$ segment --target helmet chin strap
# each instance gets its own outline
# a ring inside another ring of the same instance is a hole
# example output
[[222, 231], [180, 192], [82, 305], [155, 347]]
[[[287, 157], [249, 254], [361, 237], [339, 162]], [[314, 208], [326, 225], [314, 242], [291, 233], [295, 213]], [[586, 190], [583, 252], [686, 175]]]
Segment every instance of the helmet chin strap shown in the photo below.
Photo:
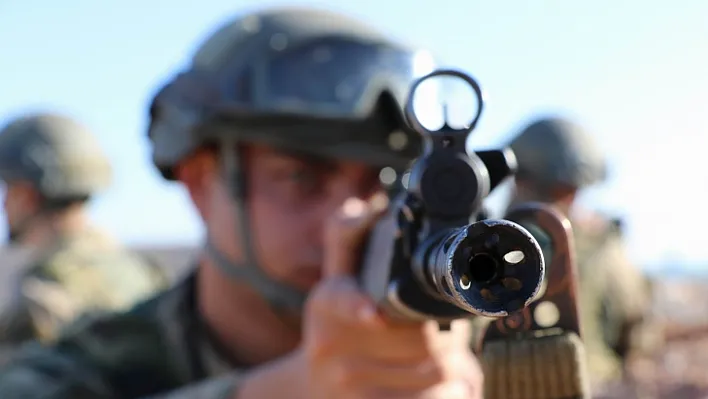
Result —
[[224, 176], [233, 200], [237, 221], [237, 234], [240, 238], [244, 260], [240, 262], [231, 261], [224, 253], [215, 246], [211, 238], [207, 237], [205, 249], [207, 254], [221, 271], [231, 279], [244, 281], [255, 290], [276, 310], [292, 310], [300, 312], [307, 297], [307, 293], [272, 278], [257, 264], [250, 224], [250, 219], [246, 204], [246, 178], [237, 149], [235, 140], [225, 140], [220, 142], [220, 157], [223, 167]]

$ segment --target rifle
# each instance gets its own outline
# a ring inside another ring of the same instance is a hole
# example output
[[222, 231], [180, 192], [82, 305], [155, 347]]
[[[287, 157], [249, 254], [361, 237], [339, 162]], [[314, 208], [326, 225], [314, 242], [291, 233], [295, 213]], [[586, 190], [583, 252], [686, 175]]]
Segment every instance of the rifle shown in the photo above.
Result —
[[[475, 79], [458, 70], [437, 70], [417, 81], [411, 89], [405, 109], [405, 118], [408, 126], [423, 137], [424, 151], [410, 169], [407, 187], [403, 182], [401, 194], [394, 198], [390, 210], [377, 224], [370, 235], [363, 261], [360, 277], [363, 288], [391, 318], [401, 320], [436, 320], [442, 330], [448, 328], [451, 321], [476, 315], [503, 317], [525, 308], [540, 291], [545, 269], [543, 255], [537, 241], [525, 228], [509, 220], [478, 219], [484, 198], [506, 178], [514, 173], [516, 166], [515, 158], [509, 148], [468, 153], [466, 149], [467, 139], [479, 120], [484, 102], [482, 91]], [[474, 90], [479, 104], [476, 114], [468, 126], [458, 129], [450, 127], [447, 122], [437, 131], [430, 131], [421, 124], [413, 108], [413, 99], [416, 90], [423, 81], [443, 76], [461, 79]]]
[[[509, 148], [468, 153], [465, 145], [480, 117], [484, 102], [482, 91], [476, 80], [459, 70], [436, 70], [417, 81], [411, 89], [405, 109], [406, 124], [424, 138], [424, 152], [411, 166], [407, 186], [401, 179], [402, 192], [393, 199], [390, 210], [377, 224], [369, 237], [360, 275], [362, 287], [388, 316], [399, 321], [435, 320], [442, 329], [448, 329], [452, 320], [481, 316], [498, 319], [486, 332], [483, 348], [486, 398], [536, 398], [540, 399], [585, 397], [581, 395], [556, 396], [557, 392], [576, 393], [583, 389], [569, 372], [577, 368], [568, 366], [567, 361], [578, 359], [580, 329], [575, 304], [575, 289], [568, 220], [549, 207], [537, 204], [523, 206], [509, 213], [505, 219], [486, 219], [482, 212], [484, 198], [505, 179], [516, 172], [516, 158]], [[424, 80], [444, 76], [462, 79], [474, 90], [479, 106], [476, 114], [468, 126], [456, 130], [446, 122], [438, 131], [430, 131], [421, 124], [413, 109], [413, 98], [416, 90]], [[561, 356], [557, 367], [536, 369], [536, 374], [546, 374], [541, 381], [554, 381], [569, 389], [544, 392], [531, 384], [523, 388], [525, 374], [513, 375], [538, 359], [530, 354], [516, 356], [505, 361], [516, 349], [543, 348], [541, 353]], [[531, 316], [538, 307], [530, 304], [543, 292], [543, 300], [555, 303], [562, 316], [553, 326], [565, 333], [553, 336]], [[539, 242], [521, 223], [530, 223], [550, 236], [553, 249], [552, 268], [548, 283], [544, 287], [545, 261]], [[547, 334], [542, 337], [516, 335], [517, 331], [542, 331]], [[511, 390], [497, 389], [504, 385]]]

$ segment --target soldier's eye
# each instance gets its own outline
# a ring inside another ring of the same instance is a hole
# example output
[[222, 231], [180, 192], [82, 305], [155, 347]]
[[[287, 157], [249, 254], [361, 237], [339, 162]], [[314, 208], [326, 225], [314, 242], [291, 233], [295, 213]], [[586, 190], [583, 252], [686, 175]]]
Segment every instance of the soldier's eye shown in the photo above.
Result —
[[310, 170], [306, 168], [299, 168], [301, 169], [294, 170], [290, 173], [289, 178], [293, 183], [304, 185], [312, 185], [318, 183], [318, 177], [316, 171]]

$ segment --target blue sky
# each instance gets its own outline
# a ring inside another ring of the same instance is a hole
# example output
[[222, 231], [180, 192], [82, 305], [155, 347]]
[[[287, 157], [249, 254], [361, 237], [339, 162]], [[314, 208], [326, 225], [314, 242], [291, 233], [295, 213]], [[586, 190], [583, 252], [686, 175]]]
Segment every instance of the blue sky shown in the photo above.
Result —
[[[359, 0], [334, 7], [377, 25], [402, 38], [431, 49], [443, 64], [465, 69], [478, 78], [488, 95], [485, 112], [470, 143], [475, 149], [505, 142], [523, 122], [537, 113], [562, 112], [577, 118], [595, 132], [611, 159], [612, 179], [584, 196], [582, 203], [627, 218], [630, 257], [646, 267], [671, 258], [687, 263], [708, 261], [708, 241], [704, 226], [708, 225], [708, 213], [701, 208], [708, 203], [706, 156], [708, 110], [705, 45], [708, 40], [708, 1], [685, 0], [670, 7], [667, 2], [630, 0], [581, 2], [562, 0], [526, 2], [427, 0], [415, 2], [400, 0]], [[93, 128], [116, 166], [115, 185], [92, 204], [93, 219], [130, 244], [195, 244], [203, 232], [181, 188], [161, 181], [149, 162], [145, 131], [147, 102], [158, 84], [183, 63], [200, 40], [228, 17], [259, 4], [326, 4], [318, 2], [124, 0], [118, 2], [25, 0], [0, 2], [0, 124], [12, 114], [44, 107], [69, 113]], [[493, 197], [497, 207], [503, 199], [503, 191]]]

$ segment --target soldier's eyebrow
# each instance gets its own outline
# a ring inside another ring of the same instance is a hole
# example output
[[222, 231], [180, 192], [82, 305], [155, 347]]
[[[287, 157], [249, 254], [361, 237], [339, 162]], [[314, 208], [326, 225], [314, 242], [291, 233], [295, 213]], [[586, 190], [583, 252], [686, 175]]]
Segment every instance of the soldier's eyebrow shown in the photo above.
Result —
[[285, 149], [278, 149], [276, 153], [281, 156], [292, 158], [309, 165], [320, 167], [332, 168], [336, 168], [337, 162], [329, 158], [312, 154], [301, 150]]

